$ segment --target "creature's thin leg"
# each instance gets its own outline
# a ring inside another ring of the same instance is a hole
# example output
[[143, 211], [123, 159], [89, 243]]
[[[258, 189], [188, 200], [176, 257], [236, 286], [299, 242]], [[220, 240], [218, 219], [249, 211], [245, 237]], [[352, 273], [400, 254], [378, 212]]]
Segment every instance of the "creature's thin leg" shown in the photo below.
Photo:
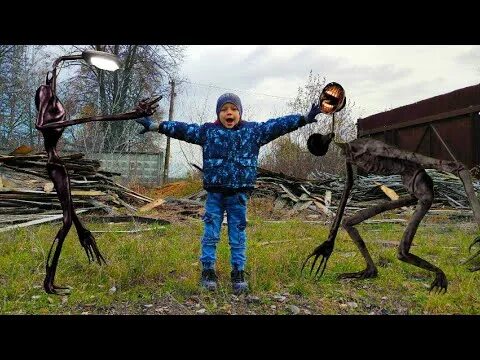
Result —
[[47, 163], [47, 171], [53, 183], [60, 200], [61, 205], [63, 212], [63, 226], [58, 232], [51, 247], [47, 258], [46, 271], [46, 275], [44, 281], [44, 288], [47, 293], [58, 294], [64, 294], [70, 291], [58, 291], [61, 290], [68, 290], [68, 288], [54, 285], [54, 280], [59, 258], [63, 243], [72, 225], [72, 203], [67, 172], [64, 165], [56, 163]]
[[81, 222], [76, 213], [72, 204], [72, 219], [76, 229], [80, 242], [86, 253], [88, 258], [89, 262], [96, 260], [101, 266], [102, 262], [106, 265], [106, 262], [98, 248], [94, 237], [89, 230], [85, 228], [85, 227]]
[[399, 246], [397, 256], [400, 260], [435, 273], [436, 277], [431, 286], [430, 290], [438, 288], [439, 292], [446, 292], [448, 284], [446, 277], [443, 271], [439, 268], [425, 260], [409, 252], [417, 229], [421, 221], [432, 205], [433, 199], [433, 184], [432, 180], [424, 170], [416, 176], [414, 186], [414, 195], [419, 199], [418, 204], [414, 214], [407, 226]]
[[339, 278], [355, 278], [362, 279], [376, 277], [377, 275], [377, 269], [371, 257], [365, 244], [358, 231], [354, 226], [368, 219], [385, 211], [412, 205], [417, 203], [417, 199], [410, 195], [397, 200], [384, 202], [375, 206], [361, 211], [343, 221], [342, 225], [356, 245], [367, 263], [366, 269], [360, 272], [346, 273], [340, 275]]

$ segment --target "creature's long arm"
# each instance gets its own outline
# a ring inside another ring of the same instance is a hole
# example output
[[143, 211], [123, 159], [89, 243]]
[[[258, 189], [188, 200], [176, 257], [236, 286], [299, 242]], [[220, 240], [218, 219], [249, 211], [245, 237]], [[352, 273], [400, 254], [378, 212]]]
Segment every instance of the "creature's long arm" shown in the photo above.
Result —
[[335, 218], [331, 227], [328, 239], [334, 242], [342, 219], [348, 198], [350, 194], [353, 183], [353, 172], [351, 163], [347, 161], [346, 164], [346, 181], [344, 190], [337, 211]]
[[[70, 120], [50, 122], [45, 124], [43, 121], [37, 121], [36, 128], [40, 130], [47, 129], [56, 129], [94, 121], [116, 121], [136, 119], [151, 115], [156, 111], [158, 101], [163, 97], [161, 96], [157, 96], [140, 101], [135, 110], [126, 113], [107, 115], [102, 115]], [[43, 118], [47, 107], [48, 101], [42, 101], [38, 103], [40, 107], [39, 112], [39, 117]], [[65, 111], [60, 111], [58, 115], [65, 116]]]
[[51, 123], [43, 125], [36, 125], [40, 129], [55, 129], [62, 128], [75, 125], [95, 121], [114, 121], [127, 120], [139, 118], [145, 115], [140, 115], [135, 111], [120, 114], [101, 116], [95, 116], [77, 119], [64, 121], [56, 123]]
[[329, 233], [328, 239], [316, 248], [314, 250], [307, 258], [304, 262], [302, 268], [303, 269], [310, 258], [314, 257], [313, 264], [312, 262], [310, 273], [312, 272], [319, 257], [323, 256], [318, 266], [315, 276], [320, 272], [320, 277], [322, 276], [329, 258], [334, 249], [334, 245], [339, 226], [340, 226], [346, 205], [353, 183], [353, 172], [351, 163], [346, 160], [346, 168], [347, 176], [344, 191], [338, 207], [337, 212]]

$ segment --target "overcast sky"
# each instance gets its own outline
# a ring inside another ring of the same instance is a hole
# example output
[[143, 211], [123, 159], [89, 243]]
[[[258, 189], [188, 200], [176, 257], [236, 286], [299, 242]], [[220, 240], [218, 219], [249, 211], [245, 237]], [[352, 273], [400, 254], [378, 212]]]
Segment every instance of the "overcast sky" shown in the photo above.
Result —
[[[224, 89], [202, 87], [210, 91], [212, 116], [215, 116], [214, 107], [216, 98], [228, 89], [237, 92], [246, 107], [251, 109], [253, 119], [261, 121], [286, 104], [289, 98], [294, 98], [298, 88], [306, 83], [310, 69], [315, 74], [325, 76], [328, 82], [333, 81], [339, 82], [345, 89], [348, 97], [355, 102], [358, 117], [367, 116], [390, 108], [404, 105], [471, 85], [478, 84], [480, 80], [480, 46], [441, 45], [429, 46], [417, 45], [377, 46], [371, 45], [339, 46], [303, 45], [267, 46], [262, 45], [246, 46], [242, 45], [208, 46], [195, 45], [188, 47], [185, 60], [181, 68], [181, 73], [194, 83], [217, 86]], [[197, 85], [196, 91], [200, 92], [201, 85]], [[188, 84], [193, 88], [195, 84]]]
[[[294, 45], [275, 46], [255, 45], [251, 46], [241, 45], [194, 45], [188, 47], [185, 59], [180, 69], [181, 75], [191, 81], [180, 88], [175, 109], [175, 120], [205, 122], [215, 119], [215, 104], [218, 96], [227, 91], [236, 92], [242, 100], [246, 119], [260, 121], [289, 112], [286, 103], [296, 96], [298, 88], [306, 84], [310, 70], [326, 78], [327, 82], [336, 81], [345, 88], [347, 97], [355, 102], [354, 112], [355, 118], [363, 117], [472, 85], [480, 83], [480, 46], [450, 45], [427, 46], [423, 45], [369, 46], [356, 45], [352, 46]], [[180, 157], [177, 145], [174, 151], [174, 157]]]

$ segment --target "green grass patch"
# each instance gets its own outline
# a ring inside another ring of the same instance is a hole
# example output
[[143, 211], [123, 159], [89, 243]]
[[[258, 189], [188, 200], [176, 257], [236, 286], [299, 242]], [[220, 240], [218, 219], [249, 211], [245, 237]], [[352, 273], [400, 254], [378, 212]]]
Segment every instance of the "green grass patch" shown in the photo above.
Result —
[[[376, 279], [358, 280], [338, 280], [336, 276], [343, 272], [360, 271], [366, 266], [364, 260], [345, 231], [339, 230], [336, 246], [323, 277], [319, 281], [299, 272], [305, 257], [328, 236], [329, 228], [323, 225], [292, 220], [281, 222], [267, 222], [255, 216], [247, 227], [248, 241], [247, 277], [251, 290], [250, 296], [233, 297], [230, 286], [230, 256], [226, 227], [222, 231], [222, 237], [218, 247], [217, 267], [220, 285], [216, 293], [207, 293], [199, 288], [200, 266], [198, 261], [203, 224], [200, 220], [160, 227], [137, 233], [124, 233], [106, 232], [94, 233], [99, 247], [107, 262], [107, 267], [89, 263], [73, 228], [65, 241], [56, 277], [56, 285], [68, 285], [73, 288], [70, 296], [47, 295], [42, 288], [47, 254], [60, 224], [41, 225], [0, 234], [0, 314], [156, 313], [196, 313], [287, 314], [293, 304], [306, 314], [480, 314], [480, 271], [472, 273], [460, 262], [468, 257], [468, 246], [477, 235], [473, 230], [451, 223], [420, 225], [410, 251], [445, 270], [449, 283], [448, 292], [444, 295], [429, 294], [428, 289], [434, 278], [433, 274], [397, 260], [397, 246], [405, 228], [403, 224], [362, 224], [358, 228], [378, 268], [379, 275]], [[94, 231], [137, 229], [152, 227], [147, 224], [106, 224], [90, 223], [87, 228]]]

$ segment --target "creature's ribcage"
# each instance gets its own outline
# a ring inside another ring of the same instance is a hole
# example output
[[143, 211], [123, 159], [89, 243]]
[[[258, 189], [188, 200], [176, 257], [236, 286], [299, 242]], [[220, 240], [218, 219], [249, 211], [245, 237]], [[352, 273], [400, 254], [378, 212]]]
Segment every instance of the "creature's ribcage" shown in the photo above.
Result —
[[417, 169], [421, 168], [419, 165], [414, 163], [407, 160], [398, 159], [383, 157], [375, 156], [368, 154], [361, 154], [354, 159], [350, 159], [350, 163], [357, 165], [361, 169], [368, 173], [372, 174], [383, 175], [403, 175], [407, 173], [412, 173]]
[[61, 102], [55, 94], [50, 85], [41, 85], [37, 90], [35, 98], [35, 102], [38, 112], [36, 122], [36, 127], [41, 131], [49, 134], [53, 134], [57, 133], [57, 141], [64, 129], [58, 128], [42, 129], [42, 126], [52, 123], [60, 123], [66, 119], [66, 110]]

